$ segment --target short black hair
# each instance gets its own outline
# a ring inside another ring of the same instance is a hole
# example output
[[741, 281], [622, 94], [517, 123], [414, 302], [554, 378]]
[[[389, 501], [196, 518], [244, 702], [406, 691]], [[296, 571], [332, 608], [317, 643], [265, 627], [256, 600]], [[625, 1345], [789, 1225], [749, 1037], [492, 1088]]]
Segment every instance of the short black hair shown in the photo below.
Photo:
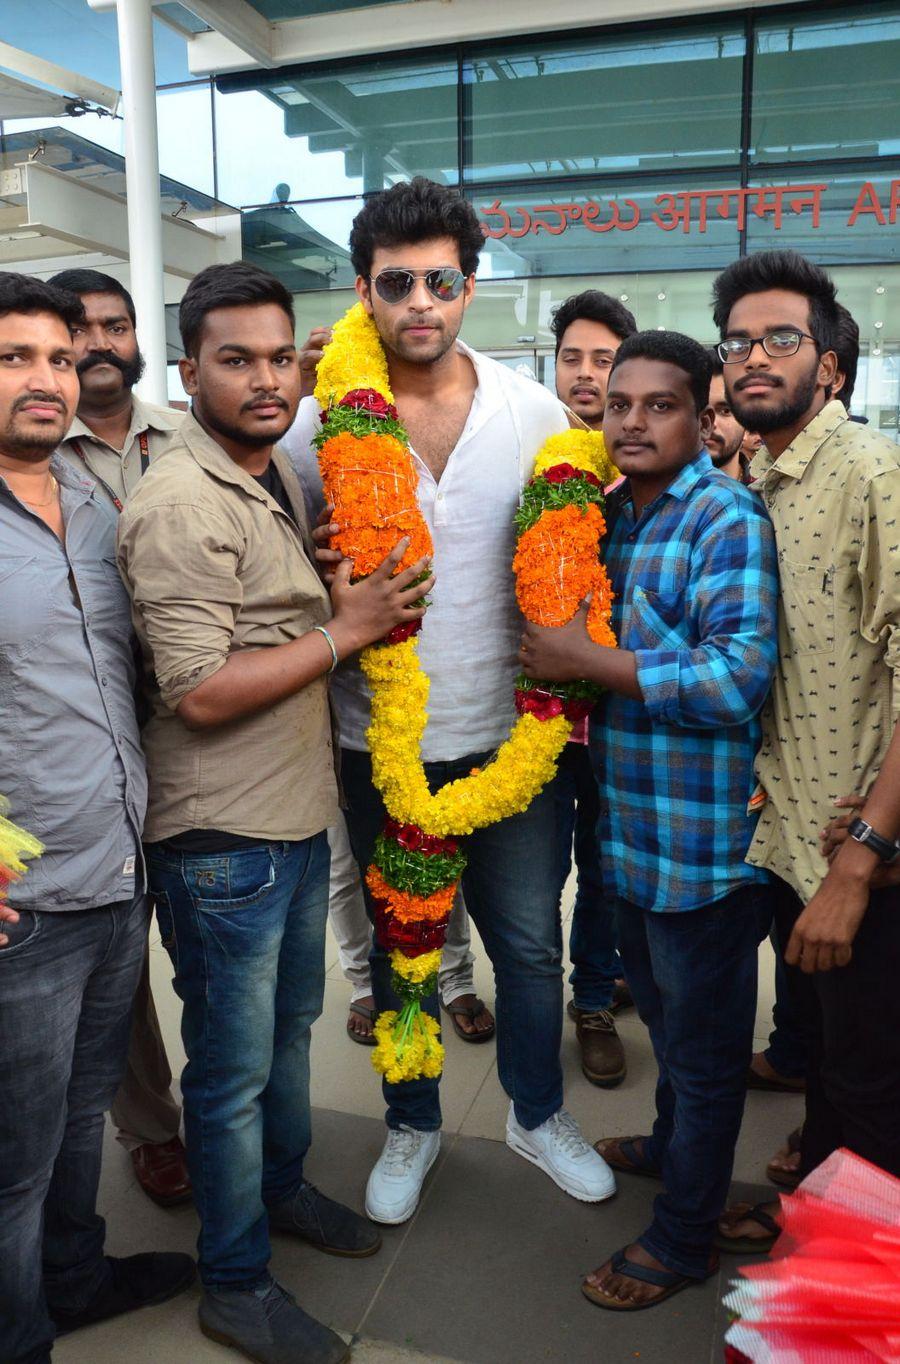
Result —
[[119, 296], [124, 303], [133, 326], [136, 326], [136, 314], [133, 299], [129, 291], [117, 280], [111, 276], [95, 270], [74, 268], [58, 272], [49, 282], [60, 289], [64, 289], [80, 297], [86, 294], [97, 293], [107, 293]]
[[619, 366], [628, 360], [641, 358], [669, 363], [683, 370], [687, 376], [698, 415], [708, 404], [712, 365], [709, 350], [695, 340], [679, 332], [664, 330], [644, 330], [625, 339], [615, 355], [610, 373], [610, 388], [612, 384], [612, 375]]
[[716, 347], [711, 347], [708, 351], [712, 366], [711, 377], [723, 376], [725, 367]]
[[473, 206], [456, 191], [423, 177], [416, 177], [409, 182], [401, 182], [369, 199], [354, 219], [349, 240], [352, 264], [358, 276], [369, 278], [375, 250], [379, 247], [395, 247], [440, 238], [453, 238], [457, 244], [461, 270], [467, 276], [474, 275], [484, 243], [484, 235]]
[[599, 290], [590, 289], [566, 299], [554, 310], [549, 327], [555, 338], [557, 356], [560, 349], [565, 331], [576, 321], [585, 320], [602, 324], [615, 334], [620, 342], [637, 333], [638, 329], [634, 316], [619, 300]]
[[735, 261], [719, 274], [713, 285], [714, 319], [721, 336], [725, 336], [731, 310], [740, 299], [748, 294], [777, 289], [786, 290], [806, 296], [809, 303], [809, 330], [820, 354], [833, 349], [837, 324], [836, 288], [828, 273], [795, 251], [780, 250], [754, 253]]
[[48, 313], [58, 316], [70, 331], [76, 325], [84, 321], [84, 310], [80, 299], [68, 292], [35, 277], [9, 271], [0, 271], [0, 316], [15, 313], [27, 314]]
[[183, 347], [186, 355], [192, 357], [196, 355], [205, 318], [210, 313], [220, 309], [245, 305], [277, 304], [285, 313], [294, 329], [295, 319], [292, 296], [283, 283], [273, 275], [259, 267], [243, 260], [229, 263], [212, 265], [199, 272], [191, 281], [181, 301], [179, 312], [179, 323]]
[[836, 306], [837, 312], [837, 320], [833, 348], [838, 358], [838, 370], [844, 377], [844, 384], [836, 396], [849, 412], [850, 404], [856, 381], [860, 346], [860, 335], [858, 326], [848, 309], [838, 302]]

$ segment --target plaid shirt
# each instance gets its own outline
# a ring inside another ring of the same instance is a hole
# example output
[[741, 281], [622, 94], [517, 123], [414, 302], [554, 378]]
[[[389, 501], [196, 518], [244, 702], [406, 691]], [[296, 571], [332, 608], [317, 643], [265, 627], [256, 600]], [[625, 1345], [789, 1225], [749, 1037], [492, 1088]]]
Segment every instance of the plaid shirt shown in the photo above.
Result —
[[773, 532], [760, 500], [735, 480], [717, 472], [704, 449], [635, 520], [627, 481], [621, 489], [621, 509], [605, 544], [605, 560], [615, 593], [613, 623], [621, 647], [634, 651], [643, 702], [609, 692], [595, 710], [589, 735], [604, 808], [600, 825], [605, 873], [612, 893], [645, 910], [691, 910], [716, 901], [743, 885], [763, 878], [744, 860], [755, 825], [746, 808], [754, 786], [753, 761], [761, 739], [757, 716], [768, 694], [777, 660], [776, 606], [778, 583]]

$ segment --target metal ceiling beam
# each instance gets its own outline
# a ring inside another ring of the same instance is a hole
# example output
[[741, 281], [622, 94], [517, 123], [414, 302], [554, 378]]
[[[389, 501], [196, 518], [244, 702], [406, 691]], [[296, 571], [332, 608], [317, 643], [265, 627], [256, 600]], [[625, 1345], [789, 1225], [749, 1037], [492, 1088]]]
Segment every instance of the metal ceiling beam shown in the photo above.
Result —
[[[545, 0], [496, 0], [490, 5], [481, 0], [405, 0], [401, 3], [381, 4], [272, 23], [271, 50], [265, 61], [256, 59], [256, 65], [270, 67], [396, 50], [420, 49], [425, 61], [430, 47], [445, 43], [516, 36], [555, 30], [719, 13], [761, 7], [770, 0], [568, 0], [564, 7], [548, 5]], [[247, 48], [234, 40], [218, 17], [230, 2], [204, 3], [204, 15], [214, 31], [197, 34], [188, 43], [188, 64], [195, 75], [210, 75], [247, 69]], [[182, 0], [195, 13], [201, 0]]]
[[118, 91], [66, 69], [56, 64], [14, 47], [8, 43], [0, 41], [0, 66], [28, 79], [36, 80], [42, 84], [115, 112], [119, 99]]

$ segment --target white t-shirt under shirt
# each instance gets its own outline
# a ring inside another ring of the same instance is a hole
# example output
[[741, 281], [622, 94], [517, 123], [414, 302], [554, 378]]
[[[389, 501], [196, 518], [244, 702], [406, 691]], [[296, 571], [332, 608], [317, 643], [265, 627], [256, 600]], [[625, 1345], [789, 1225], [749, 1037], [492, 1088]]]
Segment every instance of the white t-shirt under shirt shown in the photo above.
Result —
[[[563, 406], [543, 386], [456, 342], [475, 367], [478, 382], [467, 422], [438, 483], [423, 461], [412, 452], [419, 476], [418, 501], [433, 538], [436, 582], [420, 636], [420, 659], [430, 679], [428, 722], [421, 752], [426, 761], [450, 760], [493, 749], [506, 738], [515, 718], [513, 691], [522, 621], [515, 599], [512, 561], [515, 545], [514, 515], [523, 483], [530, 477], [535, 456], [547, 438], [569, 427]], [[280, 444], [294, 462], [313, 520], [325, 503], [316, 455], [311, 442], [319, 427], [318, 403], [312, 397], [302, 401], [295, 424]], [[369, 722], [369, 689], [355, 660], [341, 666], [334, 676], [332, 694], [337, 709], [343, 746], [365, 752], [365, 732]]]

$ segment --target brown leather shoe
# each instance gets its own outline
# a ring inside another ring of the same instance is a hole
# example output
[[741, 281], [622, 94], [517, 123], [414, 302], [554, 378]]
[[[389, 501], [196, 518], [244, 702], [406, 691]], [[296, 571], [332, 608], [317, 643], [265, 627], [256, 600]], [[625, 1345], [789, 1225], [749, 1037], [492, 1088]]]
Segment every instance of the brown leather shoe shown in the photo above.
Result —
[[186, 1163], [186, 1153], [180, 1138], [176, 1137], [169, 1141], [159, 1144], [144, 1144], [131, 1151], [131, 1157], [138, 1182], [149, 1198], [160, 1206], [169, 1207], [191, 1201], [192, 1191]]
[[576, 1015], [576, 1033], [581, 1050], [583, 1075], [592, 1083], [600, 1087], [611, 1088], [621, 1083], [626, 1074], [626, 1063], [623, 1045], [618, 1036], [613, 1015], [607, 1010], [589, 1012], [577, 1010]]

